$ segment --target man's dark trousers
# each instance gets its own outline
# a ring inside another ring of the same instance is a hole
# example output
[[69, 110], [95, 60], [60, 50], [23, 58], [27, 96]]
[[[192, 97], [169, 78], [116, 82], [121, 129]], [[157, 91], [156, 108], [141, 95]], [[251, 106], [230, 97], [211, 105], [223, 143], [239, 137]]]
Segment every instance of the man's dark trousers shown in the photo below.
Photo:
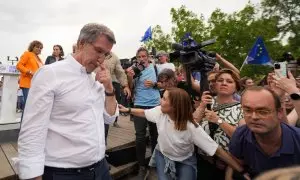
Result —
[[76, 169], [71, 169], [73, 168], [67, 169], [61, 168], [45, 167], [44, 172], [44, 174], [42, 178], [44, 180], [110, 180], [112, 179], [110, 175], [109, 169], [107, 161], [104, 159], [100, 161], [94, 166], [84, 168]]

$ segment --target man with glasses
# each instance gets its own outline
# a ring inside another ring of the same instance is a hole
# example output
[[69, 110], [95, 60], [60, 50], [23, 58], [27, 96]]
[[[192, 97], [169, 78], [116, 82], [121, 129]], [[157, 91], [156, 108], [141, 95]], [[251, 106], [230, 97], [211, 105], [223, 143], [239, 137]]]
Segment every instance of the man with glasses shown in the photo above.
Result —
[[[19, 155], [16, 163], [20, 179], [49, 180], [63, 180], [67, 179], [78, 180], [107, 180], [111, 179], [108, 166], [105, 157], [104, 123], [113, 123], [118, 113], [118, 109], [111, 78], [109, 71], [104, 64], [104, 60], [110, 57], [110, 52], [115, 42], [115, 38], [113, 33], [110, 29], [103, 25], [93, 23], [85, 25], [81, 30], [77, 43], [78, 50], [73, 54], [68, 56], [64, 61], [47, 66], [42, 67], [34, 76], [29, 94], [23, 121], [18, 142], [18, 149]], [[95, 76], [91, 73], [98, 67], [100, 67]]]
[[164, 51], [160, 51], [157, 53], [158, 61], [160, 63], [156, 64], [158, 71], [159, 74], [163, 69], [170, 69], [174, 71], [175, 73], [175, 65], [173, 63], [167, 62], [169, 61], [169, 57], [168, 53], [167, 53]]
[[283, 109], [279, 97], [272, 91], [268, 89], [264, 89], [263, 87], [250, 87], [242, 94], [242, 107], [246, 124], [247, 125], [242, 126], [236, 130], [231, 139], [230, 148], [230, 152], [246, 166], [251, 177], [254, 177], [265, 171], [277, 168], [292, 166], [300, 164], [300, 130], [281, 122], [283, 115]]

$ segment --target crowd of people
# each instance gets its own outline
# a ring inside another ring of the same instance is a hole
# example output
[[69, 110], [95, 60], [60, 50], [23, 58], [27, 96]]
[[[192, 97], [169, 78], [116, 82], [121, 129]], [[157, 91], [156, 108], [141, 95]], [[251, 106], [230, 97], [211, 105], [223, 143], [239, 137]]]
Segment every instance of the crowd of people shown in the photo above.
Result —
[[[140, 47], [136, 52], [137, 63], [144, 67], [138, 75], [134, 66], [123, 69], [119, 59], [111, 50], [116, 41], [114, 34], [109, 28], [102, 24], [90, 23], [82, 28], [72, 53], [64, 58], [63, 48], [59, 45], [53, 45], [53, 54], [47, 58], [44, 65], [39, 56], [43, 47], [42, 43], [38, 41], [31, 42], [27, 51], [21, 57], [16, 67], [21, 73], [19, 82], [25, 102], [18, 142], [19, 157], [15, 160], [20, 179], [62, 180], [66, 179], [79, 180], [110, 180], [109, 166], [105, 159], [106, 140], [110, 123], [121, 128], [117, 122], [119, 114], [131, 114], [136, 136], [136, 154], [139, 168], [136, 180], [147, 180], [150, 167], [155, 169], [159, 180], [178, 179], [194, 180], [199, 179], [251, 179], [269, 170], [300, 165], [300, 131], [298, 127], [300, 123], [300, 84], [290, 71], [286, 78], [272, 72], [266, 75], [267, 82], [259, 86], [249, 77], [240, 78], [240, 71], [229, 61], [217, 53], [215, 67], [207, 73], [208, 89], [200, 95], [202, 73], [187, 73], [182, 65], [178, 67], [171, 63], [167, 52], [159, 51], [156, 57], [152, 57], [146, 48]], [[150, 162], [146, 162], [147, 131], [149, 131], [152, 156]], [[190, 86], [197, 98], [191, 99], [191, 93], [182, 88], [190, 77], [191, 82]], [[120, 105], [122, 97], [133, 102], [133, 106]]]

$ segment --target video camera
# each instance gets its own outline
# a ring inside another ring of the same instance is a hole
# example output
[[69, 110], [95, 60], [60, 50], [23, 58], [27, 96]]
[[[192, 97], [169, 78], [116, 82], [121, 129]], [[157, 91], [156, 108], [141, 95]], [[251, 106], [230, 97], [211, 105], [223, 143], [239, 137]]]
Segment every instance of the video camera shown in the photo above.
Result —
[[191, 71], [193, 71], [208, 72], [212, 70], [214, 66], [216, 61], [215, 56], [216, 58], [216, 53], [212, 52], [208, 52], [202, 49], [200, 49], [204, 47], [215, 43], [217, 41], [215, 39], [211, 39], [198, 44], [189, 36], [188, 38], [183, 41], [183, 43], [174, 43], [173, 42], [172, 47], [175, 51], [176, 52], [170, 53], [170, 61], [172, 61], [175, 59], [180, 59], [182, 64], [189, 67]]
[[145, 69], [145, 67], [142, 62], [138, 62], [136, 58], [137, 57], [134, 57], [130, 59], [120, 59], [120, 61], [121, 65], [124, 70], [129, 69], [127, 68], [132, 67], [133, 70], [135, 74], [133, 77], [133, 78], [137, 78], [137, 77], [141, 76], [141, 72]]
[[[176, 43], [172, 44], [172, 47], [175, 51], [172, 53], [170, 53], [170, 60], [171, 62], [175, 61], [179, 59], [181, 63], [182, 64], [183, 64], [185, 68], [186, 74], [190, 74], [193, 72], [199, 72], [201, 73], [200, 98], [203, 92], [203, 91], [208, 90], [207, 73], [213, 69], [215, 65], [216, 61], [216, 53], [212, 52], [209, 52], [202, 49], [204, 47], [215, 43], [216, 41], [215, 39], [211, 39], [200, 43], [199, 44], [195, 42], [191, 36], [188, 36], [187, 38], [182, 41], [182, 43]], [[187, 84], [189, 89], [187, 91], [191, 93], [192, 92], [191, 85], [191, 80], [189, 76], [187, 78]]]

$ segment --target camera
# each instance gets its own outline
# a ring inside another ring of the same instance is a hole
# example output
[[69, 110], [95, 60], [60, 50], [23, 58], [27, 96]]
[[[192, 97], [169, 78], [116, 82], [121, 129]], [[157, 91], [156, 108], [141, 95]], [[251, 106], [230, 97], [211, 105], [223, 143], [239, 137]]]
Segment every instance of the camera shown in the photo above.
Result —
[[124, 70], [132, 66], [132, 63], [130, 59], [120, 59], [120, 63], [122, 67]]
[[274, 69], [280, 69], [280, 64], [276, 64], [278, 63], [274, 64]]
[[180, 43], [176, 43], [172, 44], [172, 48], [176, 51], [172, 53], [170, 53], [170, 60], [171, 62], [178, 58], [180, 59], [182, 64], [186, 66], [192, 71], [208, 72], [212, 70], [216, 62], [216, 53], [212, 52], [208, 52], [202, 49], [204, 47], [215, 43], [217, 41], [214, 39], [209, 40], [199, 43], [201, 44], [197, 44], [190, 36], [188, 38], [184, 40], [180, 45]]
[[[213, 69], [215, 65], [216, 61], [216, 53], [203, 50], [202, 48], [209, 45], [213, 44], [217, 41], [215, 39], [211, 39], [200, 43], [195, 42], [191, 36], [187, 37], [181, 42], [183, 43], [176, 43], [172, 44], [172, 48], [176, 51], [170, 53], [170, 62], [175, 61], [179, 59], [181, 63], [182, 65], [183, 63], [186, 73], [187, 74], [191, 74], [191, 72], [200, 72], [201, 74], [200, 97], [205, 90], [208, 90], [207, 73]], [[192, 91], [191, 86], [191, 80], [189, 76], [187, 78], [187, 83], [189, 88], [188, 92], [191, 94]]]
[[145, 68], [144, 64], [142, 63], [144, 62], [141, 62], [135, 61], [132, 66], [131, 66], [135, 74], [133, 77], [134, 79], [141, 76], [142, 74], [142, 72]]
[[145, 69], [145, 67], [142, 62], [136, 61], [138, 60], [134, 57], [135, 58], [127, 59], [120, 59], [120, 61], [121, 65], [124, 70], [130, 68], [130, 66], [133, 70], [135, 74], [133, 77], [134, 79], [141, 76], [141, 72]]

